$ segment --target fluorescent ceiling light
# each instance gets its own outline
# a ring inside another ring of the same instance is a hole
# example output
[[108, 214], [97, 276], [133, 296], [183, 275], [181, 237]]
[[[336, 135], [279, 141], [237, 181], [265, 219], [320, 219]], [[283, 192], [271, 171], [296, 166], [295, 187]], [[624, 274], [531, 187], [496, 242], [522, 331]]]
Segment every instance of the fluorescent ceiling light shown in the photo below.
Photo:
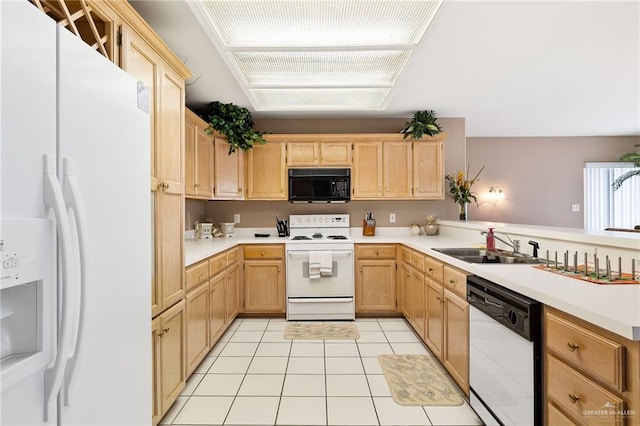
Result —
[[[386, 98], [403, 70], [438, 10], [443, 0], [209, 0], [196, 0], [194, 10], [199, 11], [209, 27], [208, 32], [257, 110], [289, 109], [294, 110], [313, 109], [314, 105], [321, 109], [382, 109]], [[342, 99], [328, 100], [329, 96], [338, 94]], [[319, 102], [310, 105], [304, 102]]]

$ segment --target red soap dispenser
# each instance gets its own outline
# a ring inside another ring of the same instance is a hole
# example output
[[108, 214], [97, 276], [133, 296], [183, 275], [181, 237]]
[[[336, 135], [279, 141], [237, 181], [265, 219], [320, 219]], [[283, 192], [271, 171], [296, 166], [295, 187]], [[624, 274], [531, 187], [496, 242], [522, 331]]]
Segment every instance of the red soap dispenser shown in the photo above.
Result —
[[493, 233], [494, 228], [489, 228], [486, 237], [486, 249], [489, 251], [494, 251], [495, 249], [495, 244], [494, 231]]

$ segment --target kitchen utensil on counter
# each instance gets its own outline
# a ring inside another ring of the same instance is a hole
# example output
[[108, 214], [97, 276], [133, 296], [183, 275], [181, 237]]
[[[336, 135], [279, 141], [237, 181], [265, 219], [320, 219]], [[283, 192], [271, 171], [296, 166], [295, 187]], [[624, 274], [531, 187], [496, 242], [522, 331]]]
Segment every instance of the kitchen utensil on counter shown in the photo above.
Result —
[[285, 237], [289, 236], [289, 228], [288, 221], [284, 219], [280, 219], [277, 214], [276, 217], [276, 226], [279, 238], [280, 237]]
[[420, 233], [420, 226], [416, 224], [412, 224], [410, 227], [410, 231], [411, 235], [416, 236], [418, 236]]
[[376, 221], [373, 217], [372, 213], [370, 211], [366, 211], [365, 213], [365, 217], [363, 221], [363, 236], [375, 236], [375, 229]]

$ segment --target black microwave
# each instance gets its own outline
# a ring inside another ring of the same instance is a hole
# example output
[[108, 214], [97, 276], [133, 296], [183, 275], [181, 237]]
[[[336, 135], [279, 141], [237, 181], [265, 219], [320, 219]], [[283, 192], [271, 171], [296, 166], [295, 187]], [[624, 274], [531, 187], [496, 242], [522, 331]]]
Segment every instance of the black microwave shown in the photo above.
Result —
[[311, 168], [307, 169], [288, 169], [289, 188], [289, 201], [295, 203], [344, 203], [350, 201], [350, 175], [351, 170], [344, 168], [339, 169], [329, 168]]

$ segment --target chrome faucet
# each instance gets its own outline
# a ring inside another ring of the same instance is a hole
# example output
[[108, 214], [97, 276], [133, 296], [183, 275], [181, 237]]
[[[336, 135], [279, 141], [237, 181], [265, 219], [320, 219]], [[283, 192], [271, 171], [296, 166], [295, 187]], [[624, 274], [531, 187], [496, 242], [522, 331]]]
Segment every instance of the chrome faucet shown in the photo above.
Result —
[[[511, 239], [508, 234], [502, 233], [501, 234], [505, 236], [509, 241], [506, 241], [498, 236], [496, 232], [494, 230], [494, 238], [500, 241], [506, 245], [512, 248], [514, 254], [519, 254], [520, 252], [520, 240], [515, 239], [515, 240]], [[487, 235], [488, 231], [483, 230], [482, 232], [481, 230], [481, 235]]]

